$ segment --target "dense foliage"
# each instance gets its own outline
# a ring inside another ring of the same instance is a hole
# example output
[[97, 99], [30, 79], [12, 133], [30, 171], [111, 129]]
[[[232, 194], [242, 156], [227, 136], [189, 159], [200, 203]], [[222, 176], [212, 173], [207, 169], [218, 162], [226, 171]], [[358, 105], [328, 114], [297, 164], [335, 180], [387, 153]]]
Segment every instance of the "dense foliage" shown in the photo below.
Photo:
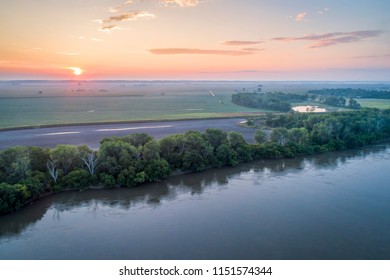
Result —
[[237, 93], [232, 95], [232, 102], [238, 105], [244, 106], [246, 107], [263, 109], [279, 111], [283, 112], [287, 112], [291, 110], [291, 102], [298, 101], [304, 101], [308, 99], [308, 95], [292, 94], [287, 94], [279, 92], [272, 93], [246, 92]]
[[342, 88], [328, 88], [330, 89], [311, 90], [307, 92], [310, 94], [321, 95], [330, 96], [334, 96], [350, 98], [367, 98], [386, 99], [390, 99], [390, 91], [382, 90], [370, 90], [362, 89]]
[[324, 95], [319, 95], [311, 94], [313, 95], [303, 94], [287, 94], [279, 92], [272, 93], [246, 92], [238, 93], [232, 95], [232, 102], [239, 105], [247, 107], [285, 112], [289, 112], [292, 108], [291, 102], [297, 102], [312, 101], [331, 106], [336, 107], [340, 107], [352, 109], [360, 109], [360, 105], [357, 101], [352, 98], [349, 99], [348, 104], [346, 99], [342, 96]]
[[209, 128], [205, 132], [193, 131], [168, 136], [158, 141], [145, 133], [135, 134], [123, 137], [103, 138], [99, 151], [94, 151], [85, 146], [59, 145], [51, 149], [35, 147], [12, 147], [0, 152], [0, 214], [14, 211], [33, 200], [45, 194], [71, 189], [82, 190], [92, 185], [100, 184], [108, 188], [115, 187], [134, 187], [143, 183], [162, 180], [174, 172], [197, 172], [211, 167], [234, 166], [241, 162], [264, 159], [273, 159], [356, 147], [390, 138], [390, 110], [381, 111], [374, 109], [324, 114], [302, 114], [298, 113], [280, 114], [268, 114], [261, 120], [268, 128], [254, 131], [255, 144], [247, 144], [242, 135], [236, 132], [225, 132], [219, 129]]

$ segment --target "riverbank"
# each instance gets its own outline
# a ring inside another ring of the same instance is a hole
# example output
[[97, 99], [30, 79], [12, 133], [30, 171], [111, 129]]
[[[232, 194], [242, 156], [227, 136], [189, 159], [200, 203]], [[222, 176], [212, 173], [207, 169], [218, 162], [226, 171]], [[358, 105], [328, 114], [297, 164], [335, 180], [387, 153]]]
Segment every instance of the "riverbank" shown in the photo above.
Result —
[[46, 193], [71, 189], [82, 190], [92, 185], [102, 184], [105, 188], [124, 187], [135, 187], [146, 182], [155, 182], [165, 179], [174, 172], [200, 172], [210, 168], [236, 165], [254, 160], [292, 158], [297, 156], [349, 149], [371, 144], [390, 138], [390, 113], [377, 110], [363, 110], [317, 115], [306, 114], [272, 115], [266, 120], [267, 126], [273, 127], [268, 137], [262, 130], [254, 132], [255, 144], [248, 144], [240, 133], [208, 128], [203, 132], [190, 130], [182, 134], [173, 134], [158, 140], [145, 133], [132, 134], [120, 137], [116, 136], [102, 139], [98, 151], [92, 150], [86, 146], [59, 145], [50, 149], [35, 147], [17, 147], [6, 149], [0, 153], [0, 195], [1, 199], [0, 212], [4, 213], [16, 211], [28, 201], [37, 198]]
[[144, 184], [137, 188], [65, 192], [47, 197], [11, 214], [0, 216], [0, 259], [124, 259], [244, 259], [388, 259], [390, 219], [389, 186], [390, 145], [375, 145], [357, 149], [289, 159], [267, 160], [245, 163], [232, 167], [207, 170], [202, 172], [170, 177], [160, 182]]

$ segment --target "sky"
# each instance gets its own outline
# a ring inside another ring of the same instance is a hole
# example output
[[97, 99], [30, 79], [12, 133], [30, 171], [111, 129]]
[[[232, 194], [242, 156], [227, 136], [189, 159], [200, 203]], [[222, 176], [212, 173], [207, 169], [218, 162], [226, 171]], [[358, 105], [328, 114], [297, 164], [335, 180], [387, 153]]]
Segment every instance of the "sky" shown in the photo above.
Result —
[[38, 0], [0, 0], [0, 80], [23, 79], [74, 79], [183, 80], [288, 80], [365, 81], [390, 81], [390, 0], [240, 0]]

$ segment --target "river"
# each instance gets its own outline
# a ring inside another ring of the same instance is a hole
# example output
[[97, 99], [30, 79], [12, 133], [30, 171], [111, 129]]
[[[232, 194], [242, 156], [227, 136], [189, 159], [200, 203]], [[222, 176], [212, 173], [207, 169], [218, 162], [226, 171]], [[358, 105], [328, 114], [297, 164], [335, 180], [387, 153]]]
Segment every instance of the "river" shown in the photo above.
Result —
[[234, 168], [213, 169], [204, 172], [173, 177], [160, 183], [147, 184], [133, 189], [97, 190], [64, 193], [47, 197], [14, 213], [0, 217], [0, 259], [301, 259], [390, 259], [390, 145], [377, 145], [358, 150], [330, 153], [296, 159], [274, 160], [244, 164]]

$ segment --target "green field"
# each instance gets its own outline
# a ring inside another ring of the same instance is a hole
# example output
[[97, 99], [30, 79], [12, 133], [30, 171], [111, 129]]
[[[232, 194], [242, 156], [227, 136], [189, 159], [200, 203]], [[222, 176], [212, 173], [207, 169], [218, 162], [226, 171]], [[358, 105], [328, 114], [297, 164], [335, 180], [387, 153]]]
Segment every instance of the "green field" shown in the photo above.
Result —
[[[155, 120], [244, 116], [251, 114], [256, 114], [267, 111], [234, 105], [230, 100], [233, 93], [245, 91], [250, 92], [257, 91], [261, 83], [263, 92], [281, 91], [285, 93], [305, 93], [311, 89], [320, 89], [326, 87], [354, 87], [371, 89], [383, 86], [382, 84], [339, 84], [304, 82], [290, 82], [206, 81], [100, 81], [53, 81], [2, 81], [0, 85], [0, 129], [6, 128], [62, 124]], [[365, 107], [390, 108], [390, 100], [366, 99], [360, 99], [359, 102]], [[339, 110], [339, 108], [324, 107], [329, 111]], [[209, 89], [216, 95], [211, 96]]]
[[[249, 114], [258, 110], [235, 105], [231, 101], [231, 96], [237, 85], [208, 84], [196, 85], [181, 83], [170, 84], [164, 83], [160, 84], [156, 83], [127, 84], [115, 83], [86, 83], [82, 84], [72, 83], [29, 83], [4, 86], [0, 94], [0, 128], [63, 124], [150, 120], [219, 117], [240, 116]], [[211, 95], [208, 90], [212, 90], [215, 96]]]
[[356, 99], [361, 105], [363, 107], [373, 108], [386, 109], [390, 109], [390, 99]]

